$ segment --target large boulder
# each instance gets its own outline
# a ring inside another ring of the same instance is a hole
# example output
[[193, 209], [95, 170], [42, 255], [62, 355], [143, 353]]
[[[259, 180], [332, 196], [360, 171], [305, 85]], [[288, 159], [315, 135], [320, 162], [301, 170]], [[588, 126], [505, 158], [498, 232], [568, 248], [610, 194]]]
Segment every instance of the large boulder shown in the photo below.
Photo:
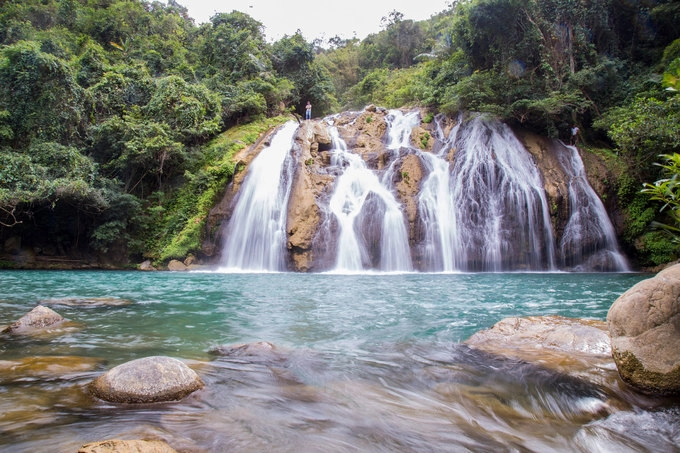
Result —
[[611, 337], [612, 353], [622, 379], [643, 393], [666, 395], [680, 394], [680, 265], [675, 265], [662, 271], [652, 278], [640, 282], [628, 290], [615, 301], [608, 312], [607, 321]]
[[580, 379], [599, 385], [612, 386], [616, 381], [616, 368], [611, 356], [610, 341], [605, 322], [601, 321], [549, 315], [547, 316], [512, 317], [501, 320], [490, 328], [476, 333], [464, 343], [470, 347], [484, 352], [533, 364], [548, 370]]
[[29, 334], [41, 331], [47, 329], [57, 327], [64, 323], [67, 320], [51, 309], [42, 305], [38, 305], [28, 313], [2, 331], [2, 333], [21, 334]]
[[106, 401], [118, 403], [148, 403], [180, 400], [195, 391], [203, 388], [204, 384], [198, 375], [184, 363], [176, 359], [163, 356], [151, 356], [130, 361], [117, 366], [95, 379], [90, 385], [90, 390], [93, 395]]
[[176, 450], [163, 441], [157, 440], [128, 440], [113, 439], [104, 441], [94, 442], [83, 445], [78, 451], [78, 453], [176, 453]]

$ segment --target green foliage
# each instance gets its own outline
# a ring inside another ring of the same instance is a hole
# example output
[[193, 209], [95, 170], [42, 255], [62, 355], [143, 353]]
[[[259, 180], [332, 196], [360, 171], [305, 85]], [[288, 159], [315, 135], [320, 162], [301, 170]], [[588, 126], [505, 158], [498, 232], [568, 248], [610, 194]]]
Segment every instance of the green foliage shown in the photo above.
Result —
[[315, 61], [312, 44], [306, 42], [300, 32], [292, 36], [285, 36], [272, 46], [272, 59], [275, 69], [292, 83], [290, 94], [290, 102], [296, 106], [296, 112], [303, 115], [306, 102], [310, 101], [314, 107], [315, 115], [328, 113], [337, 108], [337, 101], [335, 95], [335, 88], [327, 68]]
[[221, 115], [219, 97], [201, 84], [189, 84], [178, 76], [170, 76], [156, 80], [152, 96], [145, 108], [145, 112], [150, 119], [167, 124], [172, 132], [175, 140], [185, 142], [208, 137], [219, 131]]
[[[680, 57], [678, 57], [673, 60], [670, 63], [667, 70], [664, 74], [663, 79], [663, 84], [664, 88], [669, 91], [676, 92], [680, 91]], [[680, 40], [677, 40], [678, 44], [678, 48], [677, 52], [680, 53]]]
[[386, 26], [382, 33], [370, 35], [360, 43], [360, 63], [361, 67], [371, 70], [379, 68], [407, 68], [415, 64], [417, 55], [426, 51], [428, 44], [420, 23], [409, 20], [403, 20], [403, 14], [393, 10], [389, 18], [382, 18]]
[[596, 127], [606, 129], [609, 136], [620, 150], [630, 159], [631, 165], [640, 169], [648, 168], [658, 154], [668, 154], [680, 148], [680, 96], [671, 96], [665, 99], [654, 96], [638, 96], [629, 106], [613, 108], [595, 123]]
[[53, 203], [60, 199], [77, 200], [89, 209], [100, 210], [106, 205], [101, 192], [96, 186], [96, 166], [91, 160], [72, 147], [68, 147], [52, 142], [35, 142], [26, 154], [7, 150], [0, 154], [0, 205], [6, 209], [22, 203], [30, 204]]
[[623, 235], [624, 240], [630, 244], [634, 244], [635, 240], [647, 232], [650, 224], [654, 219], [658, 210], [653, 207], [650, 202], [649, 197], [643, 195], [637, 185], [637, 192], [624, 207], [624, 211], [627, 217], [626, 228]]
[[186, 156], [184, 144], [174, 140], [175, 133], [167, 123], [153, 121], [145, 118], [139, 108], [132, 108], [130, 112], [122, 117], [114, 117], [93, 128], [94, 147], [95, 153], [103, 164], [103, 168], [125, 184], [125, 191], [132, 191], [137, 189], [143, 193], [153, 187], [157, 189], [161, 188], [163, 181], [177, 173]]
[[349, 105], [350, 108], [360, 108], [371, 103], [390, 108], [397, 108], [409, 105], [418, 105], [423, 96], [423, 92], [426, 88], [423, 80], [424, 66], [419, 65], [406, 69], [393, 70], [383, 69], [377, 69], [369, 73], [354, 87], [350, 91], [353, 104]]
[[641, 264], [644, 266], [655, 266], [671, 262], [677, 259], [680, 255], [680, 246], [676, 243], [670, 241], [667, 235], [660, 231], [648, 231], [641, 236], [638, 241], [638, 251], [641, 258]]
[[669, 233], [673, 241], [680, 244], [680, 154], [676, 153], [670, 155], [664, 155], [660, 156], [666, 161], [662, 164], [658, 164], [663, 170], [664, 178], [658, 180], [653, 183], [645, 183], [642, 192], [648, 194], [651, 200], [659, 202], [662, 204], [660, 211], [666, 211], [669, 223], [654, 222], [654, 226], [663, 230]]
[[331, 76], [334, 87], [339, 101], [341, 105], [348, 105], [347, 93], [350, 88], [359, 82], [361, 69], [359, 63], [360, 55], [359, 42], [357, 38], [349, 41], [340, 42], [339, 40], [333, 41], [337, 44], [343, 44], [331, 51], [323, 52], [316, 56], [316, 61], [326, 69]]
[[0, 51], [0, 94], [0, 109], [9, 112], [9, 118], [4, 119], [12, 131], [17, 144], [28, 144], [32, 139], [65, 142], [77, 139], [82, 126], [82, 111], [83, 91], [77, 84], [67, 63], [59, 58], [41, 51], [39, 43], [23, 41], [3, 48]]
[[201, 62], [207, 66], [209, 75], [221, 74], [230, 82], [253, 78], [262, 73], [270, 70], [271, 64], [266, 55], [266, 46], [262, 32], [262, 24], [243, 13], [234, 10], [231, 14], [219, 13], [211, 18], [211, 24], [201, 29], [202, 41], [200, 48]]
[[429, 133], [425, 132], [421, 137], [420, 140], [421, 148], [425, 149], [426, 148], [427, 148], [430, 138], [431, 138]]
[[112, 244], [123, 244], [130, 252], [141, 256], [143, 252], [143, 242], [138, 238], [148, 230], [148, 218], [143, 216], [142, 203], [138, 198], [130, 194], [123, 194], [108, 191], [107, 208], [98, 219], [98, 224], [94, 226], [90, 235], [90, 246], [99, 252], [107, 253]]
[[12, 129], [10, 124], [8, 124], [11, 117], [10, 112], [6, 110], [0, 110], [0, 145], [4, 143], [10, 143], [14, 137], [14, 133]]

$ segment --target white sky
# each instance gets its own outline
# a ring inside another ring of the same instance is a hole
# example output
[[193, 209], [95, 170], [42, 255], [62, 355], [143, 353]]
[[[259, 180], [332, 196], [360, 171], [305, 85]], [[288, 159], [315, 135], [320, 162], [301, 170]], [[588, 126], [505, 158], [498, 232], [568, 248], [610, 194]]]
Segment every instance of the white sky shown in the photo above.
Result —
[[197, 25], [206, 22], [217, 12], [229, 12], [236, 10], [244, 12], [263, 24], [267, 41], [275, 41], [286, 35], [293, 35], [299, 29], [308, 42], [318, 38], [326, 40], [337, 35], [345, 39], [356, 37], [363, 40], [368, 34], [380, 32], [381, 28], [381, 18], [387, 16], [394, 10], [404, 14], [404, 19], [423, 20], [446, 9], [451, 0], [327, 0], [323, 1], [311, 0], [177, 0], [178, 3], [186, 7]]

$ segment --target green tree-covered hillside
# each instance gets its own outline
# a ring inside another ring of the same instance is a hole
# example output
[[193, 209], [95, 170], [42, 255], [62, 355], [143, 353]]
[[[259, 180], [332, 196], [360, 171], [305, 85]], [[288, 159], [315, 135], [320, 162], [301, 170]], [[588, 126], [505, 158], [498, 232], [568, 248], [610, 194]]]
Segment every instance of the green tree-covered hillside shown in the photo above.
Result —
[[678, 244], [670, 239], [675, 230], [654, 225], [677, 226], [677, 211], [665, 207], [676, 186], [662, 182], [672, 178], [672, 156], [680, 151], [680, 103], [677, 90], [680, 73], [680, 1], [573, 0], [463, 0], [424, 22], [411, 21], [395, 10], [384, 18], [382, 29], [362, 40], [331, 39], [326, 49], [296, 34], [268, 43], [261, 23], [240, 12], [220, 13], [198, 27], [179, 3], [135, 0], [6, 0], [0, 3], [0, 244], [20, 258], [23, 249], [44, 257], [62, 256], [82, 260], [105, 257], [114, 265], [149, 258], [159, 263], [197, 253], [207, 212], [235, 171], [231, 156], [292, 112], [302, 114], [306, 100], [312, 101], [317, 116], [373, 103], [388, 107], [417, 106], [443, 113], [471, 110], [487, 112], [508, 123], [565, 140], [573, 123], [582, 128], [582, 151], [596, 154], [612, 168], [616, 180], [609, 181], [608, 205], [620, 212], [624, 228], [622, 240], [641, 265], [659, 264], [678, 257]]

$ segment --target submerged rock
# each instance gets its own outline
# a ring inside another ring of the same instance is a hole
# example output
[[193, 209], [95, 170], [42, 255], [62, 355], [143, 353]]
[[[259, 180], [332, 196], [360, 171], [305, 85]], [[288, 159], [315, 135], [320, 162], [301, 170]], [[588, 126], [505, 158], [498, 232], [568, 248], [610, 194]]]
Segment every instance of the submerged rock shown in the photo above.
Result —
[[148, 403], [179, 400], [199, 389], [203, 388], [204, 384], [198, 375], [184, 363], [176, 359], [163, 356], [153, 356], [130, 361], [115, 367], [97, 378], [89, 386], [91, 393], [97, 397], [106, 401], [118, 403]]
[[608, 312], [607, 319], [611, 337], [613, 356], [622, 379], [637, 389], [647, 394], [671, 395], [680, 394], [680, 265], [675, 265], [662, 271], [652, 278], [640, 282], [628, 290], [615, 301]]
[[75, 356], [52, 356], [48, 357], [43, 356], [39, 357], [27, 357], [16, 360], [0, 360], [0, 384], [4, 384], [22, 381], [41, 379], [64, 379], [71, 375], [95, 370], [101, 362], [101, 359]]
[[210, 350], [210, 353], [218, 356], [243, 359], [249, 362], [277, 362], [285, 359], [286, 354], [273, 344], [269, 342], [261, 341], [250, 343], [218, 346]]
[[176, 453], [176, 450], [163, 441], [157, 440], [125, 440], [114, 439], [110, 440], [89, 443], [82, 446], [77, 453]]
[[38, 305], [27, 314], [11, 325], [3, 330], [2, 333], [21, 334], [29, 334], [41, 331], [47, 329], [60, 326], [67, 320], [51, 309], [42, 305]]
[[73, 307], [85, 307], [118, 306], [125, 306], [133, 303], [131, 300], [114, 297], [64, 297], [62, 298], [45, 299], [38, 302], [42, 304], [47, 305], [61, 305]]

